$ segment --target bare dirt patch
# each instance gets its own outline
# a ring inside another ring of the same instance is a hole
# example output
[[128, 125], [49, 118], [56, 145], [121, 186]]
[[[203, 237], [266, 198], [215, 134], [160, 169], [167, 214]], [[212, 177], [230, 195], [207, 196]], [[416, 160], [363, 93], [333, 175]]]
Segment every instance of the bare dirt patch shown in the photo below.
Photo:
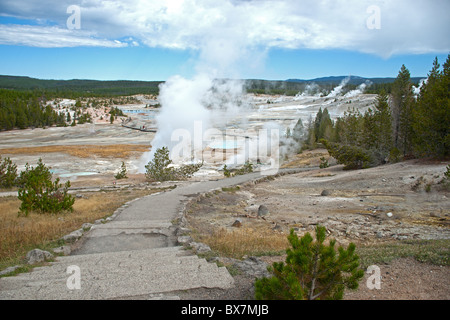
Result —
[[148, 151], [149, 147], [148, 145], [120, 144], [116, 145], [75, 145], [77, 146], [61, 145], [44, 146], [34, 147], [28, 147], [10, 148], [0, 149], [0, 153], [4, 155], [41, 155], [44, 153], [62, 153], [81, 158], [101, 157], [106, 158], [110, 157], [127, 158], [138, 153], [142, 153]]
[[[450, 295], [450, 203], [448, 190], [442, 187], [442, 181], [447, 163], [437, 162], [410, 161], [358, 171], [343, 171], [341, 165], [288, 175], [254, 185], [218, 192], [191, 204], [187, 217], [199, 240], [208, 243], [218, 254], [239, 258], [251, 255], [258, 255], [269, 264], [284, 259], [282, 253], [287, 243], [273, 241], [270, 237], [285, 238], [292, 227], [300, 236], [308, 232], [312, 232], [317, 224], [325, 226], [329, 237], [335, 238], [339, 245], [347, 246], [351, 241], [356, 244], [367, 268], [368, 264], [376, 263], [381, 268], [382, 284], [380, 290], [369, 290], [365, 283], [369, 275], [361, 282], [359, 291], [348, 293], [345, 299], [448, 299]], [[270, 213], [262, 218], [257, 216], [260, 204], [266, 206]], [[270, 241], [256, 241], [257, 245], [246, 245], [259, 237]], [[433, 245], [425, 245], [424, 241], [430, 241]]]

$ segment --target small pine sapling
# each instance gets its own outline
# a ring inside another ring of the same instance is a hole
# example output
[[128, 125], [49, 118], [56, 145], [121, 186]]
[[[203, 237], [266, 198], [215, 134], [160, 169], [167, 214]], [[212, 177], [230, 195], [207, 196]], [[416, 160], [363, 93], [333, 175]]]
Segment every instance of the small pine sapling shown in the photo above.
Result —
[[310, 300], [323, 299], [338, 300], [343, 298], [345, 288], [358, 289], [358, 283], [364, 275], [364, 271], [358, 268], [360, 264], [359, 257], [355, 253], [355, 245], [351, 242], [347, 249], [340, 247], [335, 251], [336, 240], [330, 240], [328, 245], [324, 244], [326, 233], [325, 227], [316, 226], [316, 242], [308, 232], [300, 240], [292, 228], [288, 239], [292, 247], [286, 250], [287, 254], [285, 262], [273, 263], [272, 267], [268, 268], [273, 277], [257, 279], [255, 283], [255, 298], [271, 300]]

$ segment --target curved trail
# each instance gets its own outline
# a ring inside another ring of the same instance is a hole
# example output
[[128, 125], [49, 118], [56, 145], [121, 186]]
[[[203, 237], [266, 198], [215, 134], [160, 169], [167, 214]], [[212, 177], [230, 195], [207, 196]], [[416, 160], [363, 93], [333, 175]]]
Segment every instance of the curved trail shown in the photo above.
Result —
[[[68, 256], [57, 257], [50, 265], [36, 268], [31, 273], [23, 273], [13, 277], [0, 277], [0, 299], [131, 299], [135, 297], [151, 298], [157, 296], [164, 299], [176, 298], [169, 292], [199, 288], [220, 288], [225, 289], [233, 287], [234, 280], [225, 267], [219, 267], [214, 263], [210, 263], [176, 245], [172, 220], [180, 216], [187, 200], [192, 196], [219, 188], [234, 186], [264, 177], [258, 172], [215, 181], [195, 182], [169, 191], [144, 197], [133, 201], [123, 208], [112, 221], [104, 224], [96, 225], [88, 232], [83, 235], [80, 247]], [[72, 279], [79, 274], [80, 288], [74, 288]], [[280, 170], [280, 173], [294, 173], [312, 168], [300, 170]], [[69, 272], [74, 265], [80, 273]]]

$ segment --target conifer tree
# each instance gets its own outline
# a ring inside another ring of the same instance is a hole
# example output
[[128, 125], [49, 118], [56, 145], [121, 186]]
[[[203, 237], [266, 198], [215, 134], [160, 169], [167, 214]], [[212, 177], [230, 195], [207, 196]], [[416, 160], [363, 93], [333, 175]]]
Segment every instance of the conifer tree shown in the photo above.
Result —
[[19, 186], [18, 195], [18, 199], [22, 201], [19, 214], [23, 214], [27, 215], [32, 211], [39, 213], [58, 213], [64, 211], [73, 211], [73, 205], [76, 199], [68, 193], [70, 186], [70, 181], [67, 181], [64, 186], [58, 182], [61, 180], [57, 177], [53, 183], [52, 178], [52, 174], [49, 168], [44, 165], [41, 158], [39, 159], [38, 164], [35, 168], [30, 167], [27, 162], [24, 172], [23, 170], [17, 180]]
[[412, 88], [412, 84], [410, 80], [410, 72], [403, 64], [393, 85], [391, 97], [391, 103], [393, 126], [394, 147], [400, 150], [404, 156], [408, 154], [412, 151], [412, 141], [413, 137], [412, 124], [412, 114], [414, 106], [414, 100]]
[[303, 138], [305, 133], [304, 132], [305, 129], [303, 123], [301, 119], [299, 119], [295, 125], [292, 131], [292, 137], [295, 141], [299, 142], [304, 139]]
[[116, 179], [125, 179], [129, 178], [127, 176], [127, 171], [125, 163], [122, 160], [122, 164], [121, 167], [119, 171], [115, 176]]
[[440, 72], [440, 65], [436, 57], [434, 61], [432, 69], [428, 75], [427, 82], [422, 85], [414, 114], [413, 128], [416, 134], [414, 144], [416, 152], [419, 156], [438, 156], [436, 157], [448, 156], [450, 151], [450, 61], [450, 54], [443, 66], [443, 70]]
[[322, 113], [322, 114], [319, 125], [318, 136], [316, 136], [317, 141], [318, 141], [323, 138], [330, 139], [332, 132], [333, 123], [331, 119], [327, 108], [325, 108]]
[[362, 146], [365, 150], [370, 150], [375, 157], [376, 162], [381, 163], [385, 163], [392, 148], [392, 130], [391, 128], [392, 124], [390, 110], [388, 103], [388, 98], [383, 89], [376, 99], [376, 103], [373, 111], [370, 107], [363, 117]]
[[273, 300], [305, 300], [328, 299], [338, 300], [343, 298], [345, 289], [357, 289], [360, 281], [364, 275], [364, 271], [359, 268], [360, 263], [359, 258], [355, 253], [355, 245], [351, 242], [346, 250], [340, 246], [336, 252], [335, 246], [336, 242], [333, 238], [328, 245], [324, 244], [326, 236], [325, 228], [318, 225], [316, 229], [316, 242], [308, 232], [300, 240], [292, 229], [288, 238], [292, 248], [286, 250], [287, 256], [285, 262], [274, 263], [269, 270], [273, 273], [273, 277], [258, 279], [255, 283], [255, 298]]
[[9, 157], [7, 157], [2, 160], [2, 158], [0, 155], [0, 187], [6, 188], [10, 188], [14, 186], [16, 182], [17, 176], [18, 178], [17, 169], [17, 165], [14, 164]]
[[316, 115], [314, 122], [314, 135], [316, 139], [315, 141], [317, 142], [318, 141], [320, 126], [320, 122], [321, 124], [323, 112], [321, 107], [320, 106], [319, 110]]

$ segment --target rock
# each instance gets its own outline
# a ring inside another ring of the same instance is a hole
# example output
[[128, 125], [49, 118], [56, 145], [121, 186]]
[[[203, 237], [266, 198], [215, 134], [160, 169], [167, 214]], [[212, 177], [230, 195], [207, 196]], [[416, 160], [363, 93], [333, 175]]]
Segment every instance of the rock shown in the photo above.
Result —
[[440, 215], [435, 212], [430, 212], [429, 216], [430, 214], [430, 217], [436, 217], [440, 218]]
[[69, 234], [64, 236], [63, 237], [62, 239], [67, 242], [73, 242], [79, 239], [82, 235], [82, 231], [80, 230], [76, 230]]
[[6, 275], [11, 273], [15, 271], [22, 266], [18, 265], [17, 265], [15, 266], [9, 267], [1, 271], [0, 272], [0, 276]]
[[195, 242], [191, 242], [189, 245], [194, 249], [196, 253], [203, 253], [211, 251], [211, 249], [208, 245], [201, 243]]
[[61, 254], [62, 253], [64, 255], [70, 255], [71, 251], [71, 250], [70, 246], [63, 246], [53, 249], [53, 252], [57, 254]]
[[232, 227], [240, 227], [242, 226], [242, 222], [241, 219], [236, 219], [232, 225]]
[[191, 233], [191, 230], [187, 228], [182, 227], [178, 227], [175, 231], [175, 235], [178, 236], [183, 236]]
[[390, 218], [393, 216], [392, 212], [388, 212], [387, 214], [386, 212], [386, 216]]
[[379, 238], [383, 238], [385, 236], [383, 232], [379, 231], [376, 233], [376, 237]]
[[272, 230], [277, 231], [281, 231], [282, 229], [282, 227], [276, 223], [275, 224], [272, 228]]
[[320, 195], [323, 196], [329, 196], [331, 193], [331, 191], [326, 189], [322, 191]]
[[85, 223], [82, 225], [82, 229], [85, 231], [88, 231], [92, 228], [93, 224], [89, 223]]
[[177, 242], [181, 244], [187, 244], [191, 242], [192, 240], [193, 239], [189, 236], [180, 236], [177, 238]]
[[268, 209], [265, 205], [260, 205], [258, 209], [258, 217], [263, 217], [269, 215], [270, 213]]
[[267, 269], [267, 264], [258, 258], [256, 257], [249, 257], [243, 261], [237, 261], [232, 265], [247, 274], [253, 276], [260, 278], [261, 277], [267, 277], [271, 276]]
[[48, 260], [53, 258], [53, 254], [50, 253], [50, 252], [38, 249], [34, 249], [30, 251], [29, 251], [26, 256], [26, 260], [28, 264], [33, 264]]

